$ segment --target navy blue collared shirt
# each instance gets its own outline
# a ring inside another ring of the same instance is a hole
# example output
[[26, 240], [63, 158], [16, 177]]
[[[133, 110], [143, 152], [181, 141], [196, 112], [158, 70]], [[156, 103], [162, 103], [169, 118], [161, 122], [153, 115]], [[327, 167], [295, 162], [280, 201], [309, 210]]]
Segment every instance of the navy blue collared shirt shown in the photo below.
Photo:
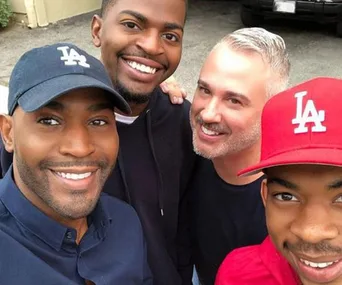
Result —
[[26, 199], [15, 184], [12, 178], [12, 167], [0, 182], [0, 285], [28, 285], [32, 284], [57, 285], [66, 285], [85, 284], [85, 280], [91, 281], [97, 285], [149, 285], [153, 284], [149, 268], [147, 264], [146, 249], [142, 229], [138, 218], [133, 208], [121, 201], [102, 193], [96, 208], [89, 217], [89, 227], [78, 246], [76, 242], [76, 233], [74, 229], [63, 226], [47, 216]]

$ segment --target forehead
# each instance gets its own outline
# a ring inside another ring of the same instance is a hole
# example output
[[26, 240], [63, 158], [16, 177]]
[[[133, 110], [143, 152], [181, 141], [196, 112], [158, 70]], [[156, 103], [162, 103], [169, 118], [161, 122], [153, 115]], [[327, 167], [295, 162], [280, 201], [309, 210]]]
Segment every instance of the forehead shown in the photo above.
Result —
[[209, 83], [214, 87], [218, 89], [226, 89], [243, 94], [249, 94], [252, 90], [255, 91], [260, 88], [264, 89], [266, 81], [269, 75], [269, 69], [259, 54], [255, 52], [241, 51], [232, 50], [224, 44], [221, 44], [211, 51], [211, 52], [205, 61], [200, 73], [200, 78]]
[[342, 167], [328, 166], [327, 165], [315, 165], [299, 165], [279, 166], [267, 169], [267, 176], [271, 178], [276, 177], [290, 182], [296, 185], [302, 194], [308, 193], [307, 194], [311, 195], [315, 193], [327, 192], [329, 186], [337, 182], [342, 181]]
[[107, 8], [106, 17], [111, 17], [117, 15], [123, 11], [128, 10], [136, 12], [142, 14], [151, 23], [164, 23], [168, 22], [172, 23], [176, 23], [183, 26], [185, 21], [186, 13], [186, 4], [185, 0], [116, 0], [115, 4], [111, 5]]
[[109, 95], [104, 90], [97, 88], [81, 88], [83, 89], [79, 89], [73, 90], [62, 95], [54, 100], [55, 101], [63, 104], [67, 106], [68, 106], [72, 103], [97, 104], [95, 103], [110, 101], [108, 98]]

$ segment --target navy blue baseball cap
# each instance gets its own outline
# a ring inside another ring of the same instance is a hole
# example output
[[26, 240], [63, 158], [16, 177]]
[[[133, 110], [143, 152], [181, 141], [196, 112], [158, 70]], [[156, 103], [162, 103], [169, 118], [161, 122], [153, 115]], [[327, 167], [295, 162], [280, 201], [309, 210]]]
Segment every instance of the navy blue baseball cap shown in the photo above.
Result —
[[102, 63], [97, 59], [76, 46], [68, 43], [58, 43], [33, 49], [22, 55], [12, 71], [9, 84], [8, 107], [9, 115], [13, 115], [14, 110], [18, 105], [26, 112], [33, 112], [44, 106], [56, 98], [66, 93], [76, 89], [92, 87], [101, 89], [105, 91], [108, 97], [119, 110], [127, 114], [131, 112], [129, 105], [118, 92], [114, 90], [111, 80]]

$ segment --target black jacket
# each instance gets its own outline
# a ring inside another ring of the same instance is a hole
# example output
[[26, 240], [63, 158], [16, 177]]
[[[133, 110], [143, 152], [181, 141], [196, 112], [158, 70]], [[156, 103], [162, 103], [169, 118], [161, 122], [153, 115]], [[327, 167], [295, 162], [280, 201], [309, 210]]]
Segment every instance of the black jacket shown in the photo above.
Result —
[[[149, 264], [154, 278], [154, 285], [186, 285], [191, 284], [192, 269], [188, 222], [189, 217], [186, 202], [187, 186], [191, 176], [196, 157], [192, 147], [192, 135], [189, 120], [190, 103], [186, 101], [183, 105], [172, 105], [166, 95], [162, 93], [160, 89], [156, 89], [146, 109], [132, 125], [126, 125], [119, 122], [117, 124], [120, 141], [120, 148], [117, 165], [104, 187], [104, 191], [129, 203], [136, 209], [143, 226], [147, 244]], [[12, 157], [1, 147], [1, 164], [2, 172], [5, 173], [12, 161]]]

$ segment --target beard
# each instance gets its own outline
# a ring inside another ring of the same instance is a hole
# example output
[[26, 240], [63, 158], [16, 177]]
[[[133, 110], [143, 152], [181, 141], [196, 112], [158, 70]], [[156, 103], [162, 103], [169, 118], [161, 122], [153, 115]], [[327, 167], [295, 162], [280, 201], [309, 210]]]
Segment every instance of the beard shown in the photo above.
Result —
[[[194, 123], [191, 119], [191, 124], [193, 132], [193, 144], [194, 152], [199, 155], [207, 159], [212, 159], [229, 155], [233, 155], [251, 147], [259, 141], [260, 137], [260, 121], [255, 123], [246, 130], [242, 131], [244, 132], [233, 133], [231, 129], [225, 126], [222, 126], [218, 124], [206, 124], [199, 115], [194, 118]], [[201, 146], [201, 143], [198, 138], [197, 132], [196, 125], [202, 125], [220, 133], [221, 132], [227, 134], [227, 138], [218, 145], [216, 144], [212, 146]], [[191, 118], [191, 112], [190, 115]]]
[[[40, 162], [36, 171], [27, 164], [25, 160], [18, 156], [18, 152], [16, 152], [15, 159], [16, 166], [20, 179], [30, 192], [34, 193], [41, 201], [61, 217], [73, 220], [83, 218], [89, 215], [93, 211], [96, 206], [104, 184], [108, 176], [112, 169], [107, 161], [91, 162], [54, 162], [45, 160]], [[62, 189], [62, 191], [70, 192], [71, 200], [67, 202], [61, 202], [58, 198], [58, 189], [55, 191], [49, 181], [48, 172], [50, 167], [53, 166], [68, 167], [78, 165], [91, 165], [89, 164], [99, 166], [99, 170], [101, 174], [97, 182], [97, 187], [98, 187], [96, 195], [91, 199], [87, 198], [81, 191], [74, 191], [71, 189]], [[36, 175], [38, 170], [42, 175]]]
[[125, 86], [118, 81], [116, 84], [116, 89], [123, 98], [129, 103], [137, 104], [138, 105], [147, 103], [150, 99], [152, 93], [136, 93], [131, 91]]

